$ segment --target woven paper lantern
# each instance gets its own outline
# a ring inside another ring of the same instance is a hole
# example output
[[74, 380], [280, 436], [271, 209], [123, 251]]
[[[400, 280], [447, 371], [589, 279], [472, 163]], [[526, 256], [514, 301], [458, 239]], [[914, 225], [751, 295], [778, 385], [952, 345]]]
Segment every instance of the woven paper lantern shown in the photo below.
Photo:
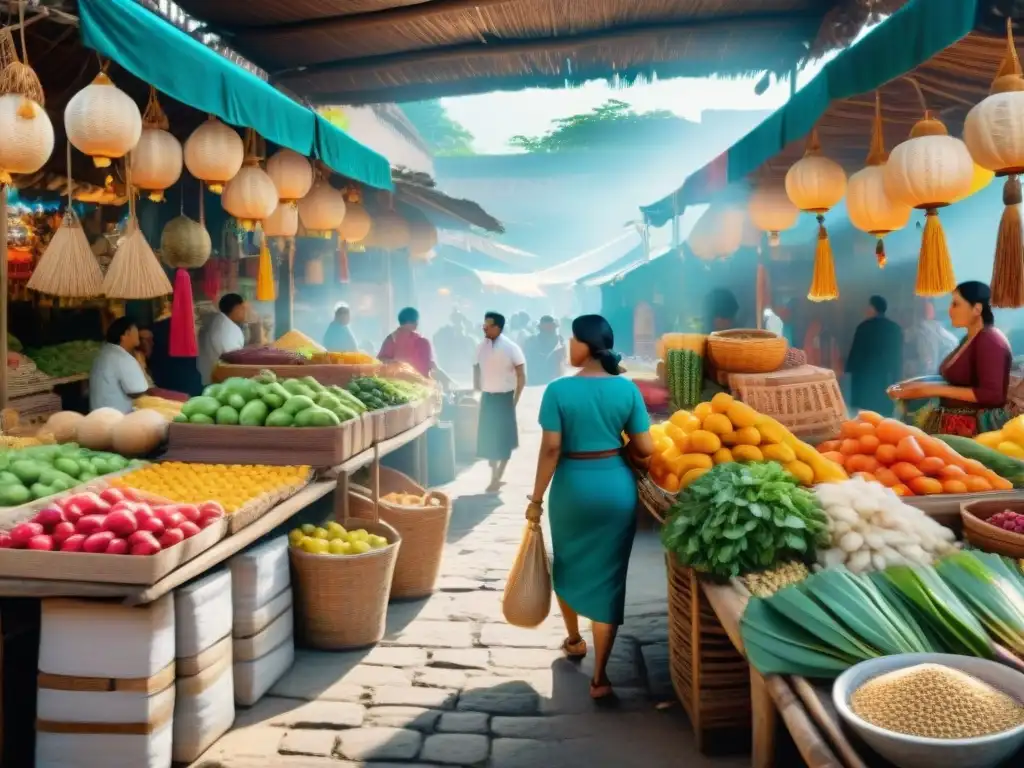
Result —
[[810, 135], [804, 157], [791, 166], [785, 177], [785, 188], [788, 198], [799, 210], [816, 214], [819, 228], [812, 281], [808, 296], [811, 301], [826, 301], [840, 298], [836, 281], [833, 255], [824, 221], [824, 214], [841, 201], [846, 191], [846, 174], [838, 163], [823, 156], [817, 130], [813, 129]]
[[973, 171], [971, 186], [967, 194], [952, 201], [954, 204], [970, 197], [984, 189], [991, 183], [995, 176], [994, 172], [975, 163]]
[[411, 258], [420, 261], [428, 261], [438, 242], [438, 235], [436, 227], [423, 214], [418, 214], [407, 219], [409, 234], [408, 252]]
[[37, 103], [23, 96], [15, 94], [0, 95], [0, 183], [12, 184], [11, 174], [31, 174], [41, 169], [52, 153], [54, 145], [54, 130], [46, 111]]
[[790, 229], [796, 224], [800, 211], [790, 200], [783, 188], [764, 185], [756, 188], [752, 194], [748, 203], [748, 210], [752, 223], [760, 230], [767, 233], [769, 245], [776, 248], [780, 241], [780, 232]]
[[998, 232], [991, 284], [992, 306], [1011, 308], [1024, 307], [1024, 224], [1021, 213], [1022, 192], [1019, 176], [1024, 170], [1024, 79], [1012, 36], [1012, 20], [1007, 18], [1007, 49], [1001, 66], [992, 84], [990, 95], [970, 110], [965, 121], [963, 137], [975, 163], [1006, 178], [1003, 193], [1004, 209]]
[[206, 183], [210, 191], [220, 195], [225, 184], [238, 173], [245, 158], [245, 147], [241, 138], [235, 130], [212, 116], [190, 135], [184, 146], [184, 163], [192, 176]]
[[161, 259], [168, 266], [172, 268], [197, 269], [203, 266], [210, 257], [212, 250], [211, 236], [204, 225], [183, 214], [166, 223], [161, 234]]
[[338, 231], [340, 240], [350, 245], [359, 243], [366, 239], [371, 230], [372, 224], [371, 218], [362, 203], [363, 199], [362, 192], [357, 186], [350, 186], [345, 190], [346, 212], [345, 217]]
[[313, 182], [313, 169], [308, 159], [294, 151], [286, 148], [282, 148], [267, 160], [266, 169], [278, 192], [280, 202], [294, 203], [305, 196], [311, 189]]
[[344, 198], [341, 192], [331, 186], [327, 180], [319, 178], [314, 183], [309, 193], [298, 202], [298, 215], [303, 225], [308, 232], [322, 235], [338, 229], [346, 215], [346, 207]]
[[183, 153], [181, 145], [175, 137], [169, 133], [169, 122], [158, 101], [155, 89], [151, 87], [149, 99], [143, 119], [143, 129], [138, 143], [131, 152], [133, 179], [136, 187], [147, 192], [150, 200], [160, 203], [164, 198], [164, 191], [179, 180], [183, 166]]
[[969, 192], [974, 175], [974, 163], [965, 143], [949, 135], [945, 125], [925, 109], [924, 118], [914, 125], [908, 139], [894, 148], [884, 168], [884, 188], [891, 201], [927, 212], [919, 260], [915, 293], [920, 296], [932, 297], [951, 293], [956, 284], [945, 235], [938, 217], [937, 210], [964, 196]]
[[880, 98], [876, 91], [875, 110], [870, 147], [865, 168], [850, 177], [847, 190], [847, 210], [851, 223], [858, 229], [877, 237], [876, 257], [879, 268], [884, 267], [887, 261], [882, 237], [906, 226], [912, 213], [912, 207], [892, 201], [885, 192], [884, 169], [888, 156], [885, 150]]
[[222, 207], [237, 220], [244, 231], [252, 231], [258, 223], [271, 216], [278, 205], [278, 192], [269, 175], [260, 167], [256, 156], [250, 156], [240, 170], [224, 187], [222, 197]]
[[388, 251], [406, 249], [410, 243], [410, 232], [408, 223], [404, 217], [394, 211], [386, 210], [373, 218], [370, 232], [365, 240], [366, 246]]
[[264, 220], [262, 226], [264, 235], [268, 237], [294, 237], [298, 230], [298, 211], [296, 206], [289, 202], [279, 202], [271, 215]]
[[91, 156], [96, 167], [108, 167], [113, 159], [121, 158], [130, 152], [140, 140], [142, 129], [142, 117], [137, 105], [128, 95], [115, 86], [105, 72], [100, 72], [92, 83], [71, 97], [64, 111], [64, 120], [67, 137], [71, 144], [84, 154]]

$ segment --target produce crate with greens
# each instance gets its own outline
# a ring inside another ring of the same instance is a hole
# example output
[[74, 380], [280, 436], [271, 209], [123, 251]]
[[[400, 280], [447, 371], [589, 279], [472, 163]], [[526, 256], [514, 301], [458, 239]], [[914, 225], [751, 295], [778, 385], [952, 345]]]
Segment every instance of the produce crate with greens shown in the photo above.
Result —
[[828, 544], [827, 520], [814, 494], [799, 486], [797, 479], [775, 462], [745, 464], [729, 463], [716, 466], [689, 485], [671, 509], [662, 532], [662, 541], [667, 550], [682, 564], [717, 577], [733, 577], [788, 560], [804, 558], [813, 559], [817, 548]]
[[62, 378], [84, 374], [88, 374], [95, 358], [102, 346], [102, 342], [86, 340], [87, 341], [73, 341], [45, 347], [25, 350], [24, 354], [32, 360], [40, 371], [53, 378]]
[[406, 404], [417, 398], [411, 395], [409, 390], [393, 381], [378, 377], [365, 377], [352, 380], [347, 387], [348, 391], [362, 402], [370, 411]]
[[131, 462], [119, 454], [85, 449], [74, 443], [60, 445], [42, 445], [0, 452], [0, 507], [12, 507], [63, 492], [100, 476], [120, 471], [139, 462]]

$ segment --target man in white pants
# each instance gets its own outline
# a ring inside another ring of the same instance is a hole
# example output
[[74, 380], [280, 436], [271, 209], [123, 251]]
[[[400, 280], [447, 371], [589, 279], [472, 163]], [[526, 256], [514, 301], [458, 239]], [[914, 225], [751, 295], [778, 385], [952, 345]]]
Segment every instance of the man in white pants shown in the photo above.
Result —
[[526, 383], [525, 358], [519, 346], [503, 334], [505, 317], [495, 312], [487, 312], [483, 327], [485, 338], [477, 350], [474, 371], [474, 390], [482, 392], [477, 444], [477, 456], [488, 461], [492, 472], [491, 482], [487, 489], [488, 494], [497, 492], [502, 484], [502, 478], [512, 451], [518, 447], [518, 431], [516, 419], [516, 407]]

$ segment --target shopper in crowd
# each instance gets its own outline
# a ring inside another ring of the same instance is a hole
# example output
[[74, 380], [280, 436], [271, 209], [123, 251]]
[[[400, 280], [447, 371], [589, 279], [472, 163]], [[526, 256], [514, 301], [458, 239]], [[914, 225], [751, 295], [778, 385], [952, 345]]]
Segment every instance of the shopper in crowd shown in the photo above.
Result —
[[989, 286], [976, 280], [959, 284], [953, 294], [948, 314], [954, 328], [966, 330], [966, 335], [959, 345], [940, 365], [937, 380], [908, 380], [893, 386], [889, 392], [891, 397], [905, 404], [914, 401], [930, 401], [915, 410], [908, 409], [909, 419], [929, 433], [952, 434], [971, 437], [983, 432], [999, 429], [1014, 415], [1007, 407], [1012, 352], [1008, 340], [995, 326]]
[[218, 304], [219, 312], [210, 316], [204, 324], [199, 334], [198, 341], [199, 356], [198, 365], [203, 384], [208, 386], [212, 381], [212, 374], [223, 354], [241, 349], [245, 346], [245, 336], [241, 326], [245, 322], [248, 315], [248, 306], [241, 295], [229, 292], [221, 297]]
[[387, 336], [377, 356], [382, 361], [404, 362], [411, 366], [424, 377], [433, 377], [446, 386], [450, 386], [451, 380], [443, 370], [437, 366], [430, 341], [418, 333], [419, 313], [414, 307], [406, 307], [399, 312], [398, 319], [399, 327]]
[[844, 370], [851, 375], [851, 404], [856, 408], [874, 411], [887, 415], [892, 414], [892, 403], [886, 392], [887, 388], [902, 377], [903, 336], [900, 326], [885, 316], [889, 305], [884, 298], [878, 295], [870, 297], [865, 319], [857, 327]]
[[150, 388], [142, 367], [134, 355], [140, 344], [138, 326], [126, 316], [112, 321], [105, 334], [105, 341], [94, 361], [90, 372], [89, 383], [90, 411], [105, 407], [115, 409], [126, 414], [133, 410], [133, 399], [146, 393]]
[[350, 325], [351, 315], [349, 305], [343, 302], [337, 305], [333, 321], [328, 325], [323, 341], [323, 346], [330, 352], [354, 352], [359, 350], [359, 345]]
[[518, 434], [516, 408], [526, 382], [525, 358], [520, 347], [503, 333], [506, 322], [503, 315], [489, 311], [485, 316], [483, 331], [485, 338], [478, 347], [474, 372], [474, 390], [482, 392], [478, 427], [477, 456], [488, 461], [491, 468], [491, 481], [487, 489], [488, 494], [497, 492], [502, 484], [502, 478], [512, 453], [518, 446]]
[[529, 385], [544, 385], [561, 376], [566, 356], [566, 349], [558, 328], [557, 322], [550, 314], [540, 317], [538, 332], [527, 340], [524, 352], [527, 361], [528, 381]]
[[580, 615], [591, 621], [595, 647], [594, 671], [590, 686], [591, 698], [604, 703], [615, 699], [606, 671], [618, 628], [623, 622], [627, 571], [636, 527], [637, 490], [635, 476], [623, 456], [621, 434], [629, 435], [627, 450], [636, 464], [644, 466], [653, 452], [649, 416], [639, 390], [630, 380], [618, 376], [620, 356], [613, 351], [613, 331], [603, 316], [586, 314], [573, 321], [569, 350], [570, 362], [579, 372], [552, 382], [544, 392], [539, 419], [543, 432], [534, 487], [526, 517], [540, 519], [544, 496], [550, 485], [550, 521], [553, 555], [553, 584], [568, 635], [561, 648], [568, 659], [581, 660], [589, 651], [578, 626]]

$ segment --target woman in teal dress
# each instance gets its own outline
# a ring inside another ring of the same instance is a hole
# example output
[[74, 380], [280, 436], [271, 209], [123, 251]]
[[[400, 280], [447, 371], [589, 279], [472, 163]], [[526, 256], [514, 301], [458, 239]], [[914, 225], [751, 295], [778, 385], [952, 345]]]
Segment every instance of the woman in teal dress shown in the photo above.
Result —
[[544, 496], [551, 485], [550, 499], [554, 589], [568, 634], [562, 648], [568, 659], [579, 660], [587, 654], [587, 646], [580, 634], [579, 616], [591, 619], [595, 646], [595, 663], [590, 695], [597, 701], [610, 701], [615, 697], [605, 671], [618, 629], [623, 621], [627, 570], [635, 532], [637, 497], [636, 479], [623, 454], [622, 433], [629, 435], [628, 450], [635, 462], [645, 463], [653, 451], [649, 419], [641, 394], [632, 381], [619, 377], [620, 356], [613, 351], [613, 332], [606, 320], [598, 315], [584, 315], [573, 321], [569, 360], [579, 373], [555, 380], [547, 386], [539, 412], [543, 433], [535, 484], [527, 517], [539, 520]]

